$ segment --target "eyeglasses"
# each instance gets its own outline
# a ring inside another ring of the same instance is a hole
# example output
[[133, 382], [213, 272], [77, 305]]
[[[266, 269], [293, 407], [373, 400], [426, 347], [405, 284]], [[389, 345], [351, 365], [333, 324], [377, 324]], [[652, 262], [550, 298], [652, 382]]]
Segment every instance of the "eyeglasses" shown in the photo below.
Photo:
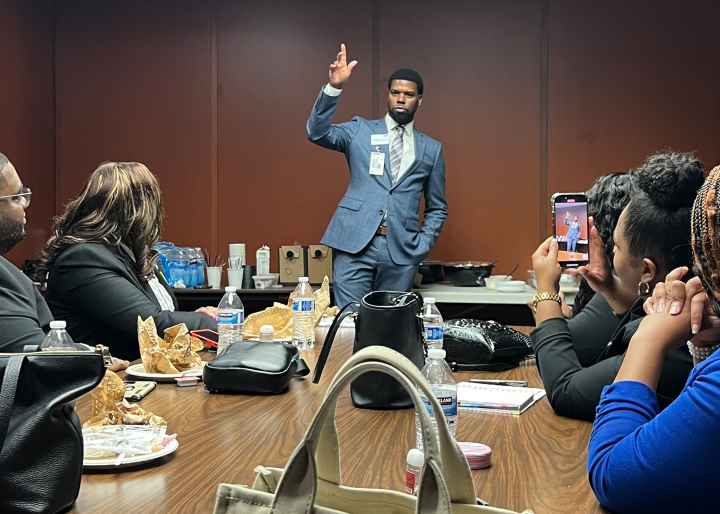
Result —
[[21, 192], [11, 195], [0, 196], [0, 200], [8, 199], [13, 202], [18, 203], [24, 203], [25, 208], [29, 207], [31, 200], [32, 192], [30, 188], [26, 186], [21, 188]]

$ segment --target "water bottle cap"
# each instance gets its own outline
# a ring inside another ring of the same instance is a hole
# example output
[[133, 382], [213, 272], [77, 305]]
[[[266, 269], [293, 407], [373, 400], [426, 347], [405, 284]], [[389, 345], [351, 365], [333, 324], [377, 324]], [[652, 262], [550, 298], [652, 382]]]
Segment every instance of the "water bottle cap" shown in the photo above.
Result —
[[235, 286], [226, 286], [225, 288], [225, 292], [228, 293], [234, 293], [237, 291], [237, 287]]
[[446, 355], [446, 351], [444, 349], [434, 348], [430, 348], [428, 351], [428, 358], [437, 359], [444, 359]]
[[52, 329], [65, 329], [66, 327], [66, 321], [60, 320], [54, 320], [56, 321], [51, 321], [49, 325], [51, 330]]
[[265, 324], [267, 325], [262, 325], [260, 329], [260, 334], [263, 335], [273, 335], [274, 331], [274, 329], [273, 325], [269, 325]]
[[299, 277], [298, 280], [299, 283], [309, 282], [309, 278], [307, 277]]
[[424, 463], [424, 456], [423, 452], [415, 448], [411, 448], [408, 452], [406, 460], [407, 464], [412, 466], [421, 467]]
[[434, 304], [436, 303], [436, 299], [433, 297], [425, 297], [424, 299], [424, 303], [427, 304]]

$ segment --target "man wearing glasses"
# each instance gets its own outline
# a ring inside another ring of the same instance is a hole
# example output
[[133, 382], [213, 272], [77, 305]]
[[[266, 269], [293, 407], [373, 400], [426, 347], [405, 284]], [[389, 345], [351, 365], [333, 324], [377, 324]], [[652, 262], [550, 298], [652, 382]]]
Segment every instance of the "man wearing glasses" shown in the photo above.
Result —
[[[25, 345], [39, 345], [43, 339], [52, 317], [51, 313], [44, 299], [37, 290], [31, 280], [27, 277], [13, 264], [4, 257], [0, 256], [0, 327], [0, 352], [22, 352]], [[23, 185], [13, 165], [6, 156], [0, 153], [0, 255], [4, 255], [25, 237], [25, 210], [30, 204], [31, 190]]]

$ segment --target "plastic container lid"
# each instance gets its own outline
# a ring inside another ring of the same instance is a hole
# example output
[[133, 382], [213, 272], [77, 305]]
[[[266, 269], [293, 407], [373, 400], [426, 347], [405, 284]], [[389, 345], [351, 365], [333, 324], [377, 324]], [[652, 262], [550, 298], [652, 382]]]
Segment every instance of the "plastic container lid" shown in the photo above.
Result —
[[436, 303], [436, 299], [433, 297], [425, 297], [423, 300], [425, 304], [434, 304]]
[[274, 327], [271, 325], [265, 324], [267, 325], [262, 325], [260, 328], [260, 335], [270, 335], [272, 336], [274, 332]]
[[458, 442], [458, 445], [466, 458], [471, 469], [481, 469], [489, 467], [491, 465], [492, 453], [492, 449], [488, 446], [482, 443], [466, 442]]
[[65, 329], [66, 327], [66, 321], [60, 320], [54, 320], [56, 321], [51, 321], [49, 325], [51, 330], [52, 329]]
[[237, 287], [235, 286], [226, 286], [225, 288], [225, 292], [228, 293], [233, 292], [231, 293], [235, 293], [237, 291]]
[[440, 359], [444, 359], [446, 355], [446, 351], [443, 349], [435, 348], [431, 348], [429, 349], [428, 350], [428, 358]]
[[415, 448], [411, 448], [408, 452], [406, 459], [407, 464], [413, 466], [418, 467], [422, 467], [424, 464], [424, 456], [423, 452]]

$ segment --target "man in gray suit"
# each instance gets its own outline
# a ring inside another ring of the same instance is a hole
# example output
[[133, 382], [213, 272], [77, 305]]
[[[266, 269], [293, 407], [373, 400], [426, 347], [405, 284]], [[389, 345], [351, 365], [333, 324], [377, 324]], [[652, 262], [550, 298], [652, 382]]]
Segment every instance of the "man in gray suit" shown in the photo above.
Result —
[[[441, 143], [415, 129], [413, 119], [422, 102], [424, 81], [415, 70], [401, 69], [391, 75], [388, 85], [388, 112], [383, 119], [369, 120], [357, 116], [348, 122], [333, 125], [332, 120], [343, 87], [358, 61], [347, 62], [347, 53], [344, 43], [329, 70], [329, 83], [324, 86], [314, 105], [307, 123], [308, 138], [315, 144], [344, 153], [350, 169], [350, 182], [322, 238], [322, 243], [334, 248], [334, 285], [335, 303], [341, 307], [373, 290], [411, 290], [417, 266], [435, 244], [447, 216], [447, 202], [445, 198], [445, 167]], [[418, 220], [421, 194], [425, 203], [423, 224]]]

